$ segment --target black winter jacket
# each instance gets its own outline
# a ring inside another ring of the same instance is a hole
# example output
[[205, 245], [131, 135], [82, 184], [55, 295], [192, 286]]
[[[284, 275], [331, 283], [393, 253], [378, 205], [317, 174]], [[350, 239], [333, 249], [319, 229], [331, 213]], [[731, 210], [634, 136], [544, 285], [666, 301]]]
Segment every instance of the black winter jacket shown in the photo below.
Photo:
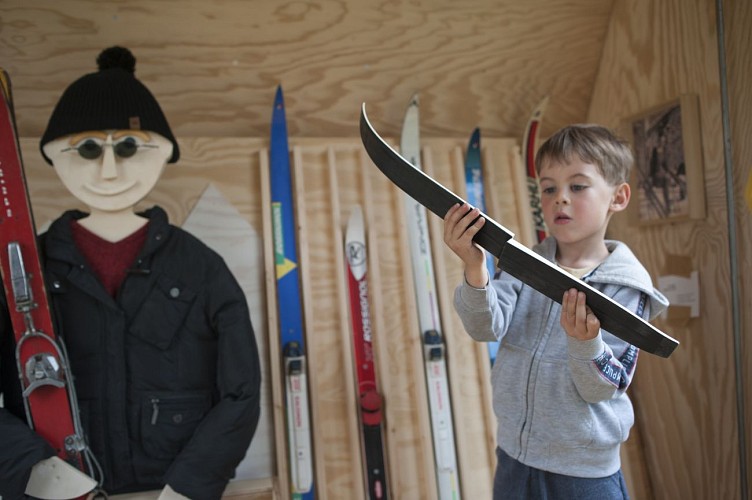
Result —
[[[150, 219], [146, 243], [115, 298], [109, 296], [73, 244], [70, 222], [87, 215], [76, 210], [64, 213], [39, 240], [58, 335], [66, 344], [75, 380], [83, 427], [92, 450], [104, 469], [106, 490], [110, 493], [142, 491], [169, 484], [174, 490], [193, 499], [218, 499], [245, 454], [255, 431], [260, 413], [260, 372], [257, 348], [244, 294], [221, 257], [190, 234], [169, 224], [165, 212], [157, 206], [140, 215]], [[13, 334], [7, 312], [7, 302], [3, 293], [0, 297], [0, 389], [4, 393], [5, 409], [0, 408], [0, 493], [4, 500], [21, 497], [33, 464], [53, 454], [52, 449], [26, 426], [15, 363]]]

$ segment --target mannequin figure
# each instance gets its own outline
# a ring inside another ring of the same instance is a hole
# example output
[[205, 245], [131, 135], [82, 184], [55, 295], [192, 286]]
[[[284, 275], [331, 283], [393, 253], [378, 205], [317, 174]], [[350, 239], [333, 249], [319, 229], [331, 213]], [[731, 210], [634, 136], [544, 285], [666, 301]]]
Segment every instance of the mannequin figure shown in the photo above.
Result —
[[[260, 376], [258, 354], [245, 296], [221, 257], [183, 230], [169, 224], [165, 212], [157, 206], [138, 214], [133, 209], [156, 185], [166, 164], [178, 161], [179, 147], [157, 102], [135, 75], [135, 60], [129, 50], [115, 46], [102, 52], [97, 61], [101, 69], [74, 82], [61, 96], [39, 145], [44, 157], [55, 169], [65, 187], [88, 208], [88, 212], [66, 211], [40, 238], [40, 248], [58, 336], [65, 342], [73, 371], [85, 436], [104, 473], [103, 489], [110, 494], [161, 489], [160, 499], [218, 499], [249, 446], [259, 420]], [[23, 498], [24, 484], [30, 493], [44, 490], [45, 470], [55, 469], [54, 477], [61, 484], [81, 476], [26, 426], [13, 354], [13, 335], [7, 315], [7, 300], [0, 295], [0, 389], [5, 396], [5, 407], [0, 409], [0, 494], [4, 500]]]

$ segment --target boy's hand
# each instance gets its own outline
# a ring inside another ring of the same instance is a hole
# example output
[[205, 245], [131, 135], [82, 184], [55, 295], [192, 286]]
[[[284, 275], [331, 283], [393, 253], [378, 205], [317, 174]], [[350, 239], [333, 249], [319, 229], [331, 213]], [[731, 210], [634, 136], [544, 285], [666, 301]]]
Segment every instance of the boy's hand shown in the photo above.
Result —
[[488, 282], [488, 275], [485, 265], [485, 251], [473, 242], [473, 238], [484, 224], [486, 219], [479, 217], [481, 211], [466, 204], [461, 205], [455, 204], [448, 211], [444, 218], [444, 241], [449, 247], [465, 264], [465, 278], [469, 285], [479, 288], [484, 288]]
[[600, 328], [600, 322], [589, 307], [586, 304], [586, 297], [584, 293], [572, 288], [564, 293], [562, 304], [560, 323], [569, 336], [581, 340], [591, 340], [597, 336]]

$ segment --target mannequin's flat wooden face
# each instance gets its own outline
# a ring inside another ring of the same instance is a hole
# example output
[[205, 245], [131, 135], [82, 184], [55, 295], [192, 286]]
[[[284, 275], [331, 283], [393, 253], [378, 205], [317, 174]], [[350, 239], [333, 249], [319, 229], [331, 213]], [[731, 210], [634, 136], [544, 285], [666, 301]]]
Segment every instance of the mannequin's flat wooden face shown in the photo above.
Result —
[[172, 155], [173, 146], [171, 142], [159, 134], [137, 130], [110, 130], [106, 131], [90, 131], [63, 137], [45, 144], [44, 152], [52, 161], [56, 172], [67, 189], [78, 199], [93, 210], [108, 212], [121, 211], [133, 207], [151, 191], [160, 177], [167, 161]]

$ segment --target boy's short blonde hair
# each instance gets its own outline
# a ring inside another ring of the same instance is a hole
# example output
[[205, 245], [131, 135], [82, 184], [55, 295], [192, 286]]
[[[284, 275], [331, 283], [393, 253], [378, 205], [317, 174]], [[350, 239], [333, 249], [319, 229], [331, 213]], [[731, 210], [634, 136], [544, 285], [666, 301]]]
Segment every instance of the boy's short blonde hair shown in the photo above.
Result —
[[535, 171], [539, 174], [544, 164], [550, 161], [569, 163], [575, 155], [583, 162], [595, 165], [609, 184], [614, 186], [629, 181], [629, 176], [634, 160], [629, 143], [616, 135], [612, 131], [605, 127], [593, 124], [577, 124], [562, 128], [544, 142], [537, 152], [535, 159]]

